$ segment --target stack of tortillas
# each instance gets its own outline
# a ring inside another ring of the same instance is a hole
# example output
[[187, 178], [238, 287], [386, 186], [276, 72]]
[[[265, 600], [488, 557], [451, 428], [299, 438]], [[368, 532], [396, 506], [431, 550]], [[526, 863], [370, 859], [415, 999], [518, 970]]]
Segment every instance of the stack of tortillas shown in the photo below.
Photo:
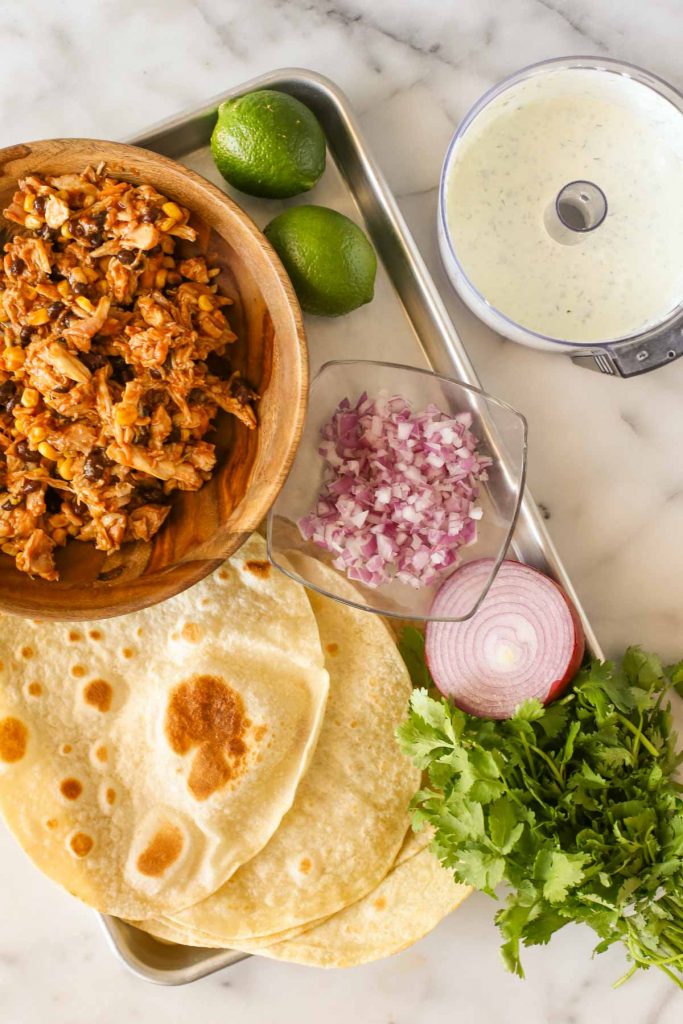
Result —
[[[0, 618], [0, 808], [10, 829], [39, 868], [97, 910], [129, 919], [161, 939], [194, 945], [233, 948], [307, 964], [347, 967], [397, 952], [426, 933], [467, 895], [427, 848], [428, 837], [409, 832], [408, 804], [419, 783], [419, 774], [398, 750], [393, 731], [406, 713], [411, 681], [384, 621], [307, 590], [270, 566], [262, 539], [255, 535], [211, 577], [162, 605], [113, 620], [73, 624]], [[342, 594], [349, 585], [321, 564], [306, 569], [324, 587]]]

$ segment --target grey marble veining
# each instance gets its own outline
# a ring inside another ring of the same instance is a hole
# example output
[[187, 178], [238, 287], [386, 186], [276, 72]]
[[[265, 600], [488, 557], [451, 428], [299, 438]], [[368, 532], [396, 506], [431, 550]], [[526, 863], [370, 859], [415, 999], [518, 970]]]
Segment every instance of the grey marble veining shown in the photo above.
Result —
[[[7, 0], [0, 8], [0, 145], [63, 134], [121, 138], [260, 72], [283, 66], [307, 66], [334, 78], [348, 94], [487, 388], [525, 411], [530, 423], [530, 484], [604, 646], [614, 654], [636, 640], [671, 658], [683, 654], [683, 360], [641, 380], [616, 381], [580, 370], [561, 357], [525, 350], [493, 335], [456, 301], [440, 266], [435, 241], [436, 189], [443, 152], [458, 121], [479, 95], [495, 81], [529, 62], [565, 54], [601, 53], [644, 65], [682, 87], [683, 10], [679, 0], [334, 0], [90, 0], [46, 4], [40, 0]], [[477, 895], [418, 946], [388, 961], [355, 970], [322, 974], [256, 959], [184, 990], [153, 989], [123, 973], [104, 945], [95, 917], [36, 873], [0, 829], [0, 1016], [10, 1024], [108, 1024], [142, 1020], [146, 1024], [304, 1022], [383, 1024], [612, 1024], [674, 1024], [682, 1019], [683, 995], [652, 971], [614, 992], [610, 985], [624, 970], [619, 950], [591, 960], [592, 935], [580, 928], [567, 928], [548, 947], [526, 953], [527, 981], [506, 976], [498, 960], [493, 901]]]

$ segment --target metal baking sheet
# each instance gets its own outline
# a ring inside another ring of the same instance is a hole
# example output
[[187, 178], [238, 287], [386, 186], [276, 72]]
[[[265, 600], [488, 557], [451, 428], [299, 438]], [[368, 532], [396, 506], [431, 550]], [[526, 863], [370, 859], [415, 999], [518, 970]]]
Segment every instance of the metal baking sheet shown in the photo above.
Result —
[[[373, 302], [345, 319], [310, 318], [306, 323], [312, 375], [330, 358], [371, 358], [432, 368], [475, 386], [481, 385], [390, 190], [365, 144], [345, 97], [330, 80], [306, 70], [285, 69], [255, 78], [209, 101], [206, 105], [159, 124], [128, 141], [176, 159], [195, 170], [233, 196], [262, 228], [285, 204], [256, 199], [232, 192], [215, 169], [208, 145], [219, 103], [257, 88], [272, 88], [294, 95], [313, 110], [325, 131], [329, 153], [327, 170], [315, 189], [298, 200], [333, 207], [363, 224], [378, 254], [377, 284]], [[245, 959], [242, 953], [164, 944], [115, 918], [101, 918], [113, 951], [135, 975], [149, 981], [170, 986], [189, 983]], [[602, 656], [599, 645], [529, 490], [525, 491], [513, 539], [514, 554], [521, 560], [548, 573], [561, 583], [576, 605], [592, 655]]]

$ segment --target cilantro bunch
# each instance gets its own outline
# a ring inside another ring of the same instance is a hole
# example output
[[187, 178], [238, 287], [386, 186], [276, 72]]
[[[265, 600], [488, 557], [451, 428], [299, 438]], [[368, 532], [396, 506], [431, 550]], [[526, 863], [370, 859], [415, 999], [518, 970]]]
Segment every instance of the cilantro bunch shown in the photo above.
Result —
[[509, 721], [478, 719], [429, 694], [422, 636], [414, 629], [405, 631], [401, 647], [415, 682], [424, 687], [413, 691], [408, 719], [397, 730], [401, 747], [427, 775], [413, 802], [413, 827], [433, 826], [433, 850], [458, 881], [492, 894], [500, 882], [508, 885], [506, 904], [495, 916], [504, 940], [501, 953], [508, 968], [523, 977], [519, 947], [547, 943], [554, 932], [574, 921], [587, 923], [599, 936], [596, 953], [622, 941], [632, 966], [622, 981], [639, 968], [658, 967], [683, 989], [683, 788], [673, 778], [683, 755], [677, 752], [666, 693], [674, 686], [683, 687], [683, 664], [665, 670], [657, 658], [631, 647], [620, 664], [594, 662], [578, 674], [571, 692], [545, 708], [535, 699], [523, 703]]

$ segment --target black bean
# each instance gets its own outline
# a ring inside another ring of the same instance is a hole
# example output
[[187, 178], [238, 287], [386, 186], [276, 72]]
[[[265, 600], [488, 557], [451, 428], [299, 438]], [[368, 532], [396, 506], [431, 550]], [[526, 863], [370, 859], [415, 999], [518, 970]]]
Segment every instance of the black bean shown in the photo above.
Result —
[[22, 489], [24, 493], [30, 493], [35, 492], [41, 489], [42, 485], [42, 481], [39, 479], [35, 479], [27, 478], [23, 483]]
[[5, 406], [7, 413], [12, 412], [15, 407], [19, 404], [20, 400], [20, 395], [15, 394], [7, 401]]
[[37, 195], [34, 202], [34, 209], [36, 213], [42, 216], [44, 214], [47, 200], [47, 197], [44, 195]]
[[95, 214], [92, 218], [95, 225], [100, 229], [104, 227], [107, 216], [107, 210], [102, 210]]
[[33, 333], [33, 328], [29, 326], [23, 326], [20, 330], [19, 338], [22, 346], [27, 345], [31, 341]]
[[103, 244], [104, 239], [103, 235], [100, 231], [96, 231], [95, 233], [90, 236], [89, 240], [93, 247], [97, 248]]
[[204, 394], [203, 390], [199, 388], [192, 388], [190, 392], [188, 397], [189, 401], [196, 404], [203, 400]]
[[55, 283], [61, 280], [62, 276], [56, 268], [53, 268], [48, 276], [49, 280]]
[[140, 219], [141, 221], [147, 223], [154, 223], [161, 215], [162, 211], [156, 207], [151, 207], [142, 212]]
[[110, 362], [112, 369], [112, 378], [120, 384], [124, 384], [134, 379], [135, 374], [132, 368], [128, 365], [123, 357], [116, 355], [110, 357]]
[[87, 294], [88, 289], [87, 285], [80, 282], [73, 282], [71, 285], [73, 291], [76, 295], [81, 296]]
[[16, 507], [16, 503], [11, 499], [9, 499], [3, 503], [1, 507], [5, 510], [10, 511]]
[[10, 273], [16, 276], [20, 275], [24, 270], [26, 266], [25, 262], [19, 257], [14, 257], [10, 263]]
[[162, 375], [161, 371], [155, 368], [151, 368], [149, 371], [150, 376], [154, 379], [159, 380], [157, 379], [162, 379]]
[[62, 493], [48, 486], [45, 493], [45, 505], [48, 514], [52, 515], [56, 514], [61, 510], [62, 498]]
[[127, 265], [131, 265], [135, 260], [137, 255], [135, 251], [130, 249], [125, 249], [117, 254], [117, 258], [122, 264]]
[[146, 446], [149, 444], [151, 435], [148, 427], [144, 426], [136, 430], [135, 441], [135, 445]]
[[67, 328], [71, 325], [73, 318], [71, 314], [67, 312], [62, 318], [60, 324], [61, 328]]
[[17, 442], [14, 450], [16, 457], [27, 463], [36, 464], [40, 462], [40, 453], [31, 450], [26, 440], [22, 440]]
[[85, 460], [83, 466], [83, 472], [86, 479], [93, 481], [101, 479], [104, 473], [106, 466], [106, 457], [103, 448], [93, 448]]
[[179, 427], [173, 426], [166, 440], [169, 443], [178, 443], [181, 439], [181, 432]]
[[162, 250], [160, 245], [156, 245], [147, 251], [147, 257], [154, 257], [160, 254]]
[[7, 406], [7, 404], [12, 398], [16, 396], [16, 386], [13, 381], [8, 380], [0, 384], [0, 409]]
[[173, 364], [172, 353], [169, 351], [164, 361], [163, 366], [167, 371], [171, 371], [173, 368]]
[[86, 227], [81, 221], [77, 221], [71, 228], [72, 233], [77, 237], [83, 237], [86, 233]]
[[75, 514], [83, 518], [88, 512], [88, 506], [83, 502], [79, 499], [74, 499], [72, 503], [72, 507]]
[[37, 234], [44, 240], [50, 240], [54, 241], [56, 234], [47, 224], [43, 224], [40, 228], [37, 229]]
[[55, 319], [65, 308], [65, 304], [61, 301], [57, 300], [51, 304], [48, 308], [48, 314], [51, 319]]
[[89, 352], [79, 354], [80, 361], [92, 372], [94, 372], [107, 364], [107, 357], [101, 353], [96, 351], [91, 351]]

